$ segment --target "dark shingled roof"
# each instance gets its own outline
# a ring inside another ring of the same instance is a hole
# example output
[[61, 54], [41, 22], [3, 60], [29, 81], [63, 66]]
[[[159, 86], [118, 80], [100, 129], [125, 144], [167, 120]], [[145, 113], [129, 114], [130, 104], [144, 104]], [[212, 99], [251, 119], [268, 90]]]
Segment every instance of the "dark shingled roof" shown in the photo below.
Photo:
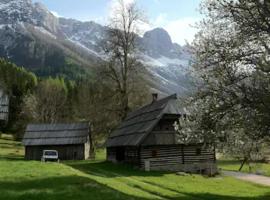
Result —
[[89, 127], [89, 123], [85, 122], [85, 123], [60, 124], [29, 124], [26, 129], [24, 137], [22, 142], [25, 146], [48, 145], [59, 145], [78, 144], [82, 144], [87, 142], [90, 129]]
[[165, 114], [175, 114], [179, 115], [179, 114], [183, 113], [180, 105], [177, 99], [177, 95], [175, 94], [163, 99], [156, 101], [137, 110], [129, 114], [127, 117], [120, 125], [110, 136], [107, 141], [107, 147], [126, 146], [137, 146], [141, 144], [146, 137]]

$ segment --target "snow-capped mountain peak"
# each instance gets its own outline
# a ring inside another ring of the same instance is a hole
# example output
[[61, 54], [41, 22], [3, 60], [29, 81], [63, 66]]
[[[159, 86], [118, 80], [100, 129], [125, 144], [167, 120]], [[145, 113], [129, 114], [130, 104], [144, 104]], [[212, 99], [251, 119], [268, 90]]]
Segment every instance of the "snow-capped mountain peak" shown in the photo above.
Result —
[[[46, 51], [40, 48], [40, 43], [44, 46], [47, 42], [52, 45], [62, 53], [71, 55], [75, 54], [80, 57], [79, 61], [91, 58], [91, 61], [96, 60], [100, 60], [104, 59], [100, 45], [103, 40], [107, 31], [107, 27], [101, 25], [94, 22], [82, 22], [74, 19], [56, 18], [42, 3], [34, 3], [30, 0], [0, 0], [0, 57], [5, 57], [11, 59], [16, 63], [31, 67], [32, 63], [28, 60], [34, 60], [34, 66], [38, 65], [46, 68], [49, 61], [45, 61], [41, 59], [42, 63], [37, 62], [35, 57], [50, 54], [43, 51]], [[161, 28], [156, 28], [145, 33], [143, 37], [138, 36], [138, 41], [140, 49], [141, 59], [147, 66], [148, 70], [153, 74], [155, 80], [152, 80], [154, 87], [164, 93], [182, 92], [186, 87], [186, 83], [188, 78], [186, 73], [191, 57], [186, 48], [172, 42], [171, 38], [167, 31]], [[88, 59], [86, 63], [90, 62]]]

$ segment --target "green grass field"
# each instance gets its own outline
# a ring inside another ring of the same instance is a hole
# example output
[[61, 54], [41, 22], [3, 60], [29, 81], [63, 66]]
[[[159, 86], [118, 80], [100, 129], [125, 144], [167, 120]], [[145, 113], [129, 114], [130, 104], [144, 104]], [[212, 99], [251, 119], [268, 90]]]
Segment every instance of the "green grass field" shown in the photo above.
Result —
[[[252, 173], [258, 173], [266, 176], [270, 176], [270, 164], [266, 163], [250, 163], [251, 169], [246, 163], [243, 167], [241, 171], [241, 172]], [[218, 165], [221, 169], [233, 171], [238, 171], [238, 170], [240, 166], [241, 162], [237, 160], [222, 160], [218, 162]]]
[[43, 163], [36, 161], [27, 161], [23, 160], [23, 149], [20, 143], [5, 139], [0, 139], [0, 199], [7, 200], [52, 200], [56, 199], [61, 200], [65, 200], [69, 199], [74, 200], [123, 200], [131, 199], [136, 200], [152, 200], [156, 199], [185, 200], [222, 200], [226, 199], [231, 200], [270, 200], [270, 188], [240, 181], [232, 178], [226, 177], [207, 178], [198, 175], [178, 176], [173, 173], [153, 172], [143, 172], [124, 165], [115, 165], [110, 163], [104, 162], [104, 152], [99, 152], [97, 161], [72, 161], [60, 163]]

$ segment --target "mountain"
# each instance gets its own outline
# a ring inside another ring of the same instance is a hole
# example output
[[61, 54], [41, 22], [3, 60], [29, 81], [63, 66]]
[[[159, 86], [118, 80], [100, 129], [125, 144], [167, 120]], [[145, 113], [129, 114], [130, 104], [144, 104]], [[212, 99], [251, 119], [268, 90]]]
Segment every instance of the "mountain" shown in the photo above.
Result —
[[[58, 18], [51, 13], [45, 6], [40, 3], [34, 3], [30, 0], [0, 0], [0, 57], [6, 58], [19, 65], [25, 66], [30, 70], [41, 76], [57, 75], [61, 75], [73, 78], [87, 74], [91, 74], [91, 68], [96, 64], [105, 60], [99, 43], [104, 39], [107, 27], [101, 25], [94, 22], [82, 22], [74, 19]], [[138, 44], [140, 48], [140, 58], [144, 63], [153, 76], [150, 82], [151, 87], [155, 90], [159, 92], [168, 94], [173, 92], [182, 93], [189, 90], [190, 86], [189, 82], [190, 78], [187, 72], [191, 55], [187, 46], [183, 46], [173, 43], [168, 33], [163, 28], [157, 28], [145, 33], [142, 37], [138, 36]]]
[[164, 29], [160, 28], [155, 29], [145, 33], [142, 39], [142, 43], [143, 45], [142, 49], [145, 53], [143, 57], [144, 62], [151, 67], [148, 68], [155, 78], [154, 79], [154, 85], [157, 85], [159, 82], [159, 92], [162, 91], [165, 93], [170, 93], [174, 92], [180, 94], [184, 93], [190, 90], [191, 86], [191, 78], [188, 73], [189, 69], [189, 64], [192, 57], [189, 48], [186, 46], [182, 47], [176, 43], [172, 43], [172, 41], [168, 33]]
[[25, 66], [30, 70], [41, 76], [58, 75], [63, 75], [74, 78], [77, 74], [84, 74], [88, 72], [92, 65], [99, 61], [96, 56], [90, 55], [88, 51], [80, 47], [67, 39], [60, 29], [59, 19], [55, 17], [52, 13], [48, 11], [46, 7], [39, 3], [32, 4], [31, 0], [0, 0], [0, 57], [6, 58], [19, 65]]

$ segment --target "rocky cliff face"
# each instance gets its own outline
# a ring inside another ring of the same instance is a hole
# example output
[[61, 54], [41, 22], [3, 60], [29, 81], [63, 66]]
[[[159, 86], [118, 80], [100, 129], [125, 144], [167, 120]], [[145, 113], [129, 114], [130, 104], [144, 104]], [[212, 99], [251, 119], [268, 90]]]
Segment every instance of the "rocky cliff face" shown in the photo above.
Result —
[[58, 27], [58, 19], [50, 12], [48, 10], [45, 6], [40, 3], [38, 3], [32, 4], [31, 0], [0, 0], [0, 23], [2, 26], [5, 25], [12, 27], [15, 27], [19, 25], [26, 24], [31, 24], [31, 25], [43, 27], [49, 31], [55, 33], [57, 33]]
[[101, 51], [100, 44], [103, 39], [104, 39], [106, 31], [106, 27], [91, 21], [92, 22], [81, 22], [77, 20], [71, 19], [60, 18], [59, 20], [60, 24], [59, 26], [59, 30], [65, 37], [65, 39], [75, 43], [83, 48], [84, 48], [88, 49], [89, 53], [90, 53], [99, 57], [100, 57]]
[[[94, 22], [82, 22], [73, 19], [57, 18], [43, 5], [39, 3], [32, 3], [31, 0], [0, 0], [0, 57], [4, 57], [9, 59], [19, 65], [23, 65], [36, 72], [46, 75], [53, 73], [67, 73], [71, 73], [65, 64], [67, 60], [77, 63], [81, 67], [101, 61], [103, 59], [101, 50], [100, 43], [104, 38], [107, 28]], [[165, 93], [174, 93], [172, 92], [182, 93], [189, 88], [189, 77], [186, 72], [191, 55], [188, 51], [188, 48], [173, 43], [168, 33], [163, 28], [158, 28], [153, 30], [146, 32], [143, 37], [138, 37], [140, 49], [141, 60], [147, 65], [147, 69], [152, 73], [154, 78], [151, 82], [153, 89]], [[63, 72], [63, 66], [65, 66], [65, 70]]]
[[50, 12], [48, 10], [43, 4], [39, 3], [35, 3], [33, 8], [32, 17], [33, 21], [34, 19], [34, 24], [41, 27], [45, 27], [44, 28], [52, 33], [57, 34], [58, 32], [59, 22], [57, 17], [56, 17]]
[[175, 48], [169, 35], [164, 29], [160, 28], [156, 28], [156, 29], [146, 32], [143, 37], [143, 43], [146, 51], [148, 55], [154, 58], [158, 58], [162, 56], [165, 56], [171, 58], [177, 57], [177, 53], [178, 53]]

